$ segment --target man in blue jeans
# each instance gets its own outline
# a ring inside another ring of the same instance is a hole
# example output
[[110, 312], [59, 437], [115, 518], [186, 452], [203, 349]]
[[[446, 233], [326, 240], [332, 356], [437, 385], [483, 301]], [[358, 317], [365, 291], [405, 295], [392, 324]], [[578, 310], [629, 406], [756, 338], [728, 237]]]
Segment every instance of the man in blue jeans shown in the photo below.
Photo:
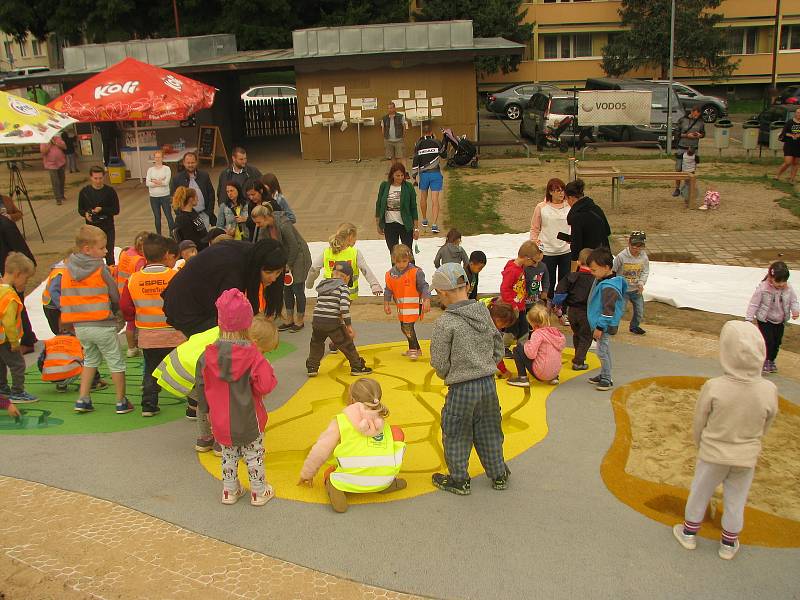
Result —
[[441, 144], [432, 133], [432, 125], [431, 121], [424, 121], [423, 126], [423, 136], [418, 141], [415, 147], [412, 168], [412, 175], [416, 180], [419, 176], [418, 184], [420, 192], [419, 197], [423, 228], [427, 227], [429, 223], [427, 216], [427, 200], [429, 190], [431, 198], [431, 211], [430, 215], [431, 233], [439, 233], [437, 222], [439, 210], [439, 196], [443, 186], [443, 178], [439, 164], [439, 160], [443, 152], [443, 148]]
[[632, 303], [633, 313], [630, 323], [630, 332], [640, 336], [646, 333], [640, 326], [644, 313], [643, 290], [649, 275], [649, 260], [645, 249], [646, 235], [644, 231], [635, 231], [630, 234], [628, 247], [624, 249], [614, 258], [613, 271], [624, 278], [629, 286], [625, 296]]

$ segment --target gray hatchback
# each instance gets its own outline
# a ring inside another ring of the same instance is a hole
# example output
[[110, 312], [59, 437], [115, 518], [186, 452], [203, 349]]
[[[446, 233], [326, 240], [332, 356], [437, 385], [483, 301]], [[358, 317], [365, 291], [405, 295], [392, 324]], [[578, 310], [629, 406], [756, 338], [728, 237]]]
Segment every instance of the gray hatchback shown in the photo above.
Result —
[[539, 92], [550, 92], [560, 90], [557, 87], [545, 84], [529, 83], [531, 84], [516, 84], [496, 93], [492, 94], [487, 97], [486, 106], [489, 111], [503, 116], [511, 120], [517, 120], [521, 118], [523, 109], [533, 95]]

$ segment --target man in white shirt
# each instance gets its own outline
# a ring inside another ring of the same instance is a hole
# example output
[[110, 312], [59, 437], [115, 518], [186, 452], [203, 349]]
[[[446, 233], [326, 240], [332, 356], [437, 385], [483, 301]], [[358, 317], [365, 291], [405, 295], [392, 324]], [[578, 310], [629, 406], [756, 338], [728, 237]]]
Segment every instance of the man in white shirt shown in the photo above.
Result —
[[162, 230], [161, 225], [161, 212], [163, 212], [167, 220], [170, 233], [174, 227], [174, 223], [173, 212], [171, 208], [170, 182], [171, 178], [171, 170], [169, 166], [163, 164], [163, 152], [158, 150], [153, 153], [153, 159], [154, 165], [148, 168], [145, 181], [146, 185], [149, 190], [150, 202], [154, 217], [155, 229], [157, 234], [161, 235]]

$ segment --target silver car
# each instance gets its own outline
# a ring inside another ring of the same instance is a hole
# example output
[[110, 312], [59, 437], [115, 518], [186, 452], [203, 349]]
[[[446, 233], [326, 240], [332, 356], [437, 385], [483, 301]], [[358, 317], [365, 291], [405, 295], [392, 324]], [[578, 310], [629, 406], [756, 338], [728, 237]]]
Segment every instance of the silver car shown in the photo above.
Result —
[[545, 84], [533, 84], [516, 84], [488, 96], [486, 106], [489, 111], [503, 116], [511, 120], [517, 120], [521, 118], [523, 109], [534, 94], [540, 92], [554, 91], [559, 89], [553, 86]]

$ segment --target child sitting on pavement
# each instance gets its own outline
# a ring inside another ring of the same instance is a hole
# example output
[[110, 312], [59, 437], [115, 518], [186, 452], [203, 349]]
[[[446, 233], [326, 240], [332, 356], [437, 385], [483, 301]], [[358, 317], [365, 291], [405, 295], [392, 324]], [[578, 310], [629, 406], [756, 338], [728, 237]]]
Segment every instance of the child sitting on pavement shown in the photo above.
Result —
[[592, 330], [589, 324], [587, 313], [587, 304], [590, 293], [595, 280], [586, 263], [593, 249], [585, 248], [580, 251], [578, 259], [578, 270], [570, 273], [556, 285], [554, 297], [554, 305], [567, 305], [567, 314], [573, 335], [574, 356], [572, 360], [572, 370], [579, 371], [588, 369], [585, 359], [592, 342]]
[[402, 332], [408, 341], [408, 349], [403, 355], [412, 360], [417, 360], [422, 354], [421, 348], [415, 332], [415, 323], [423, 318], [425, 313], [430, 312], [430, 289], [425, 279], [424, 271], [412, 263], [413, 257], [410, 248], [403, 244], [397, 244], [391, 252], [393, 267], [385, 274], [384, 311], [387, 316], [391, 314], [390, 302], [395, 302]]
[[471, 451], [474, 446], [493, 488], [499, 490], [507, 489], [510, 472], [503, 458], [503, 437], [501, 412], [494, 377], [496, 366], [503, 355], [502, 337], [495, 327], [485, 306], [468, 298], [467, 277], [462, 267], [452, 262], [441, 266], [433, 275], [432, 284], [446, 309], [434, 324], [431, 340], [431, 365], [447, 387], [447, 394], [441, 416], [442, 438], [448, 473], [434, 473], [431, 480], [435, 487], [459, 495], [470, 495], [471, 483], [467, 468]]
[[[35, 265], [31, 259], [19, 252], [10, 252], [6, 258], [2, 279], [0, 279], [0, 395], [7, 396], [13, 404], [32, 403], [38, 401], [37, 397], [24, 390], [26, 364], [22, 354], [20, 342], [23, 331], [21, 318], [23, 307], [23, 303], [16, 290], [24, 290], [28, 280], [35, 273]], [[11, 374], [11, 387], [8, 383], [8, 370]]]
[[348, 508], [346, 493], [390, 492], [403, 489], [407, 486], [406, 481], [398, 477], [405, 449], [403, 430], [396, 426], [390, 426], [385, 420], [390, 411], [381, 403], [382, 390], [379, 383], [372, 378], [361, 378], [349, 386], [348, 406], [335, 417], [311, 449], [303, 465], [298, 485], [312, 486], [313, 478], [321, 466], [333, 455], [337, 463], [325, 472], [324, 484], [334, 511], [340, 513], [346, 512]]
[[539, 304], [532, 307], [525, 316], [532, 330], [529, 339], [524, 345], [518, 344], [514, 351], [514, 358], [518, 372], [518, 377], [507, 380], [509, 385], [517, 387], [531, 387], [526, 372], [531, 373], [537, 380], [548, 382], [552, 385], [558, 385], [561, 366], [561, 355], [566, 343], [564, 335], [555, 327], [550, 326], [550, 319], [548, 310], [546, 306]]
[[778, 396], [776, 386], [762, 377], [761, 370], [766, 355], [765, 344], [757, 328], [748, 322], [728, 321], [722, 328], [720, 336], [720, 361], [725, 375], [707, 380], [700, 391], [695, 411], [693, 432], [695, 445], [699, 448], [695, 472], [685, 510], [685, 521], [672, 527], [674, 536], [685, 549], [695, 550], [697, 534], [701, 527], [710, 500], [719, 484], [723, 486], [722, 536], [718, 550], [719, 557], [726, 560], [733, 559], [739, 549], [739, 534], [743, 527], [744, 511], [758, 458], [762, 449], [762, 440], [778, 412]]
[[643, 290], [649, 275], [649, 259], [645, 248], [646, 242], [646, 234], [642, 231], [635, 231], [630, 234], [628, 246], [614, 257], [613, 269], [616, 274], [625, 278], [629, 289], [625, 294], [626, 299], [630, 300], [633, 310], [629, 328], [630, 332], [636, 335], [643, 335], [647, 332], [640, 327], [644, 312]]
[[[519, 316], [516, 310], [510, 305], [504, 302], [498, 297], [486, 297], [477, 301], [487, 306], [491, 319], [495, 326], [502, 335], [503, 330], [512, 327], [516, 322]], [[509, 379], [514, 375], [508, 369], [505, 364], [505, 360], [502, 358], [497, 364], [497, 370], [496, 374], [498, 378]]]

